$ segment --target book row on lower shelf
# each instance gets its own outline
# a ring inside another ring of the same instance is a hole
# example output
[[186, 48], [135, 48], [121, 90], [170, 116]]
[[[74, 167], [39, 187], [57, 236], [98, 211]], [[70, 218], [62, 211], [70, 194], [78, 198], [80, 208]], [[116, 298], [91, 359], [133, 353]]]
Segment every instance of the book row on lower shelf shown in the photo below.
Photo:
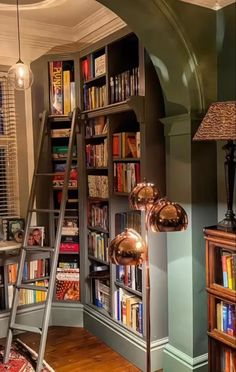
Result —
[[231, 252], [233, 251], [222, 250], [222, 254], [221, 259], [222, 266], [223, 286], [230, 289], [236, 290], [236, 253]]
[[132, 294], [122, 288], [118, 288], [115, 292], [114, 297], [115, 295], [115, 319], [120, 322], [124, 325], [128, 327], [141, 334], [143, 334], [143, 307], [142, 298]]
[[232, 350], [226, 347], [223, 347], [220, 353], [220, 372], [235, 372], [236, 370], [236, 351], [234, 350]]
[[[219, 301], [221, 302], [217, 302], [216, 306], [217, 324], [217, 330], [219, 330], [231, 336], [236, 336], [236, 318], [235, 305], [227, 303], [223, 301]], [[236, 338], [235, 341], [236, 343]]]

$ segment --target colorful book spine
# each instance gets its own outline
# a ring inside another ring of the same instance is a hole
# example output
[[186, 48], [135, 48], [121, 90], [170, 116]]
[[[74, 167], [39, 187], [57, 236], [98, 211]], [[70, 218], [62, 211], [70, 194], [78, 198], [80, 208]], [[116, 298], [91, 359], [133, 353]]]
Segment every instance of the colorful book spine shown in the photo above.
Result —
[[62, 61], [53, 61], [49, 63], [50, 85], [50, 96], [51, 114], [56, 115], [62, 115], [63, 113], [63, 80], [62, 65]]

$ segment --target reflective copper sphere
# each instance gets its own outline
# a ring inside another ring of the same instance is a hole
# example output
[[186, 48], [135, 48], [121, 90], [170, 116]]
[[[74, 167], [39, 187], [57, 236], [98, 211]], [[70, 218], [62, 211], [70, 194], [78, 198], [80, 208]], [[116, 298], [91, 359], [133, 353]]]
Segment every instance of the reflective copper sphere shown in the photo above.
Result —
[[138, 265], [142, 263], [145, 258], [146, 252], [146, 246], [145, 242], [139, 234], [134, 230], [126, 227], [125, 231], [115, 237], [111, 242], [109, 246], [109, 258], [112, 263], [118, 265]]
[[150, 229], [154, 232], [172, 232], [184, 230], [186, 229], [188, 224], [188, 220], [187, 215], [184, 209], [178, 204], [170, 201], [164, 198], [158, 200], [152, 207], [149, 212], [147, 222]]
[[152, 183], [142, 182], [143, 183], [138, 183], [131, 192], [129, 196], [129, 201], [131, 209], [138, 210], [148, 210], [158, 199], [160, 195], [160, 192], [156, 186]]

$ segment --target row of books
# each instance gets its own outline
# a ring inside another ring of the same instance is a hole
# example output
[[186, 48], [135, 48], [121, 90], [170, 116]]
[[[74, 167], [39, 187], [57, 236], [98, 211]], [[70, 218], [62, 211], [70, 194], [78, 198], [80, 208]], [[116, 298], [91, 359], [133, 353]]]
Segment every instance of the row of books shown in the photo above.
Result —
[[125, 228], [131, 228], [135, 230], [140, 234], [141, 234], [141, 215], [140, 211], [129, 211], [125, 212], [117, 213], [115, 215], [115, 230], [116, 234], [118, 234], [124, 231]]
[[86, 147], [86, 166], [89, 167], [107, 167], [108, 161], [107, 139], [108, 138], [105, 138], [103, 142], [99, 144], [94, 145], [92, 144], [87, 144]]
[[83, 105], [83, 109], [86, 110], [92, 110], [101, 107], [105, 106], [106, 102], [106, 94], [107, 96], [106, 89], [106, 85], [89, 87], [86, 85], [84, 85], [83, 90], [83, 100], [84, 98]]
[[[59, 188], [63, 187], [64, 183], [65, 173], [65, 171], [61, 171], [63, 172], [56, 172], [52, 179], [52, 184], [53, 188]], [[77, 188], [78, 186], [78, 171], [76, 167], [72, 167], [72, 168], [70, 171], [68, 186], [70, 188]], [[59, 170], [59, 167], [58, 168]]]
[[[19, 304], [20, 306], [32, 304], [41, 302], [45, 301], [47, 296], [47, 292], [44, 292], [40, 290], [34, 290], [22, 289], [20, 290], [19, 299]], [[14, 286], [12, 284], [8, 286], [8, 302], [9, 308], [11, 308], [13, 299]], [[48, 287], [48, 282], [49, 281], [46, 280], [42, 281], [36, 281], [36, 282], [32, 284], [38, 286]]]
[[116, 276], [117, 282], [124, 284], [124, 285], [140, 292], [142, 292], [142, 267], [140, 266], [129, 265], [125, 266], [121, 265], [117, 265], [116, 268]]
[[[40, 259], [36, 260], [25, 262], [24, 266], [23, 275], [23, 279], [27, 280], [30, 279], [40, 278], [49, 275], [49, 261], [46, 259]], [[14, 264], [10, 264], [7, 266], [8, 270], [8, 282], [9, 284], [13, 284], [16, 282], [17, 276], [18, 265], [19, 264], [15, 263]]]
[[107, 231], [108, 231], [109, 227], [108, 207], [108, 205], [104, 205], [96, 203], [94, 204], [90, 204], [89, 212], [89, 216], [88, 221], [89, 226]]
[[231, 252], [231, 251], [222, 250], [222, 254], [221, 259], [222, 264], [223, 282], [223, 287], [231, 289], [236, 290], [236, 254]]
[[115, 319], [121, 322], [126, 326], [143, 335], [143, 304], [141, 298], [131, 294], [122, 288], [120, 288], [115, 291], [114, 295], [115, 309]]
[[221, 364], [220, 369], [221, 367], [221, 372], [236, 372], [236, 352], [228, 348], [224, 348], [221, 352], [220, 360]]
[[84, 58], [82, 59], [81, 64], [82, 77], [84, 82], [88, 80], [106, 73], [106, 61], [105, 54], [98, 55], [90, 54]]
[[113, 158], [140, 158], [140, 132], [121, 132], [119, 133], [114, 133], [113, 136], [113, 148], [112, 146], [113, 154]]
[[221, 301], [216, 304], [217, 325], [217, 329], [230, 335], [235, 337], [236, 335], [236, 316], [235, 305], [230, 304], [223, 302], [225, 301]]
[[80, 299], [80, 272], [79, 268], [57, 268], [56, 279], [56, 299], [60, 301], [61, 300], [66, 301], [64, 300], [73, 301], [79, 301]]
[[89, 119], [86, 123], [85, 132], [85, 136], [88, 137], [92, 137], [98, 135], [107, 134], [109, 119], [105, 116], [102, 115], [95, 118]]
[[101, 175], [103, 176], [97, 175], [88, 175], [87, 180], [88, 178], [88, 193], [89, 197], [103, 198], [107, 198], [109, 197], [108, 186], [108, 176]]
[[[55, 160], [65, 159], [67, 158], [68, 150], [68, 146], [52, 146], [52, 158]], [[72, 152], [72, 156], [75, 157], [76, 155], [76, 146], [73, 146]]]
[[50, 107], [52, 115], [66, 115], [70, 112], [75, 108], [75, 85], [73, 73], [73, 63], [70, 64], [68, 61], [62, 62], [64, 61], [53, 61], [49, 63], [49, 73], [50, 95]]
[[105, 310], [108, 312], [110, 312], [110, 288], [107, 281], [102, 281], [98, 279], [93, 279], [94, 281], [93, 301], [93, 302], [96, 306]]
[[61, 128], [59, 129], [52, 129], [51, 132], [51, 138], [68, 138], [70, 136], [71, 128]]
[[114, 162], [113, 166], [114, 168], [114, 173], [113, 171], [114, 176], [113, 183], [114, 191], [117, 192], [121, 192], [130, 193], [137, 183], [139, 183], [141, 179], [140, 172], [140, 163], [128, 163]]
[[88, 251], [89, 255], [102, 260], [108, 262], [108, 234], [104, 233], [100, 233], [91, 231], [89, 231], [88, 236]]
[[131, 96], [140, 94], [139, 93], [139, 67], [135, 67], [130, 70], [124, 71], [123, 73], [115, 75], [110, 77], [109, 86], [110, 84], [110, 103], [112, 104], [114, 103], [123, 101], [127, 99]]

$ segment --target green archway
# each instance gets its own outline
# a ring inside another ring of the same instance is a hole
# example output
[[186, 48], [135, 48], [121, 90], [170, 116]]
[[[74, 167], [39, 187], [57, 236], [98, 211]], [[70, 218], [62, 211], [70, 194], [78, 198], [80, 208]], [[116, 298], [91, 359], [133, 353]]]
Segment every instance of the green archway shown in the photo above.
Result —
[[192, 48], [190, 44], [185, 37], [183, 31], [180, 26], [171, 7], [163, 0], [97, 0], [101, 3], [109, 8], [122, 18], [138, 36], [149, 53], [157, 72], [165, 98], [165, 109], [168, 116], [194, 111], [201, 112], [205, 105], [205, 100], [201, 78]]

